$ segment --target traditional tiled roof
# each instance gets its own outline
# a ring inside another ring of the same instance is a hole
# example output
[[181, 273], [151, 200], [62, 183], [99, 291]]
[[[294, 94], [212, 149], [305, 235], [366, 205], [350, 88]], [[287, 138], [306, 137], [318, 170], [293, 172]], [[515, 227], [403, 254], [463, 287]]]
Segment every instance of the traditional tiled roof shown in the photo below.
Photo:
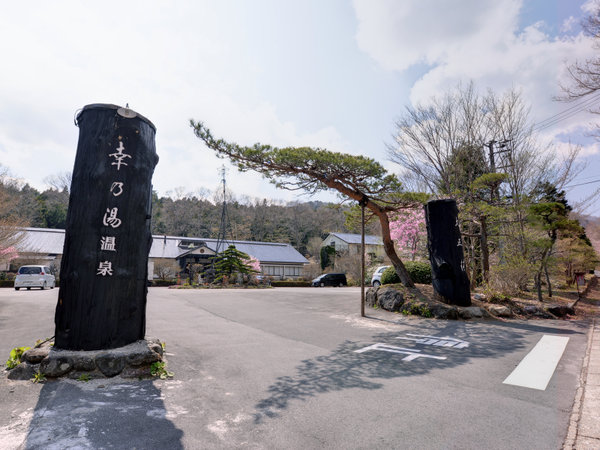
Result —
[[[289, 244], [247, 241], [227, 241], [226, 245], [234, 244], [237, 249], [254, 257], [262, 263], [297, 264], [305, 264], [309, 261]], [[61, 255], [63, 250], [65, 231], [60, 229], [24, 228], [21, 232], [24, 238], [17, 247], [17, 251], [23, 253], [36, 253]], [[168, 258], [175, 259], [191, 250], [190, 244], [199, 247], [203, 245], [214, 251], [216, 250], [217, 239], [210, 239], [154, 235], [149, 257], [154, 258]], [[223, 245], [219, 250], [224, 250]]]

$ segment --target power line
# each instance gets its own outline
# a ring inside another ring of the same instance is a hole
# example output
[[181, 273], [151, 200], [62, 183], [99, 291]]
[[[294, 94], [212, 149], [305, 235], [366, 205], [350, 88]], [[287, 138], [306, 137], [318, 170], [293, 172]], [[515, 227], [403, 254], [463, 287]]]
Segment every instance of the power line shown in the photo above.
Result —
[[581, 106], [588, 103], [594, 103], [592, 102], [600, 97], [600, 91], [594, 94], [589, 97], [583, 99], [579, 102], [568, 108], [543, 120], [536, 124], [536, 127], [545, 124], [543, 123], [554, 119], [555, 117], [560, 116], [573, 110], [576, 109], [579, 111], [581, 110]]
[[567, 188], [575, 187], [585, 185], [597, 183], [600, 183], [600, 179], [595, 180], [582, 183], [577, 184], [573, 184], [565, 186]]
[[573, 116], [595, 104], [598, 101], [600, 101], [600, 92], [562, 111], [539, 122], [533, 126], [533, 131], [540, 131], [556, 124]]

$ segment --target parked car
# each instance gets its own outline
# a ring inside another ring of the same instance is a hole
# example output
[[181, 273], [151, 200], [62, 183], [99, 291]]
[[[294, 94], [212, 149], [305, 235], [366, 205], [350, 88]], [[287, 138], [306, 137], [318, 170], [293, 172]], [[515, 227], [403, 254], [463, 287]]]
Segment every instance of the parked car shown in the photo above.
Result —
[[329, 273], [327, 274], [323, 274], [316, 278], [311, 283], [313, 287], [336, 286], [347, 286], [347, 279], [345, 273]]
[[377, 287], [381, 285], [381, 278], [384, 271], [391, 266], [379, 266], [375, 271], [371, 279], [371, 284], [373, 287]]
[[51, 288], [52, 290], [55, 286], [55, 277], [51, 273], [49, 267], [41, 265], [27, 265], [19, 268], [17, 275], [14, 282], [14, 287], [17, 291], [21, 288], [31, 289], [33, 287], [38, 287], [42, 289]]

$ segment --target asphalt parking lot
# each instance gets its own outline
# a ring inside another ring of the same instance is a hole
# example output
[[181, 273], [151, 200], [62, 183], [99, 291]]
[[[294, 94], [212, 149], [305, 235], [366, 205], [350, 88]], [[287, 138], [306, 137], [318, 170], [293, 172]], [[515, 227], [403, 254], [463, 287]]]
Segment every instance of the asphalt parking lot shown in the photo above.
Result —
[[[147, 335], [165, 340], [169, 367], [175, 374], [173, 379], [136, 381], [108, 380], [84, 382], [60, 380], [37, 384], [0, 379], [0, 441], [2, 448], [346, 448], [559, 448], [564, 440], [586, 344], [587, 323], [559, 321], [502, 322], [494, 321], [443, 321], [408, 317], [367, 308], [368, 318], [360, 318], [360, 288], [282, 288], [263, 290], [177, 290], [150, 288], [147, 311]], [[53, 313], [58, 291], [19, 291], [0, 289], [0, 355], [7, 355], [11, 348], [53, 335]], [[566, 348], [545, 389], [531, 389], [502, 383], [544, 335], [565, 337]]]

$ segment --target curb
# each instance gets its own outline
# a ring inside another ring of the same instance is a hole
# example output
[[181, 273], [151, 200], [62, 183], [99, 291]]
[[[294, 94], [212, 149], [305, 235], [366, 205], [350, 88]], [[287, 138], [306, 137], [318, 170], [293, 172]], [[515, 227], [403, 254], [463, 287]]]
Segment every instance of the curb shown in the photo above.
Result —
[[600, 420], [597, 405], [600, 401], [600, 323], [597, 318], [593, 318], [591, 323], [587, 346], [578, 387], [576, 393], [567, 433], [562, 450], [571, 450], [596, 449], [600, 448]]

